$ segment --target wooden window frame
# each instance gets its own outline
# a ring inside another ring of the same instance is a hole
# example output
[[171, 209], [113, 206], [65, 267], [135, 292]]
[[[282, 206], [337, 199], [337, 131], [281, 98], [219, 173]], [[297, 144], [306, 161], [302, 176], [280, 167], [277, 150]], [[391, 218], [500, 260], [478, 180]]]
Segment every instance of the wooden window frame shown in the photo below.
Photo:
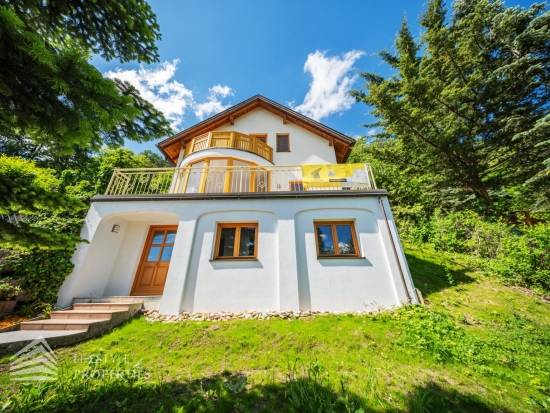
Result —
[[[317, 257], [320, 258], [341, 258], [352, 257], [356, 258], [360, 256], [359, 246], [357, 236], [355, 229], [354, 221], [314, 221], [314, 233], [316, 245]], [[354, 245], [355, 250], [355, 254], [340, 254], [336, 230], [336, 225], [349, 225], [351, 228], [352, 237]], [[333, 239], [335, 254], [320, 254], [318, 238], [317, 233], [317, 226], [326, 226], [331, 225], [331, 231]]]
[[[290, 142], [290, 138], [288, 133], [279, 133], [277, 134], [276, 135], [276, 152], [291, 152]], [[279, 148], [279, 137], [286, 137], [287, 141], [288, 151], [280, 151]]]
[[265, 142], [263, 142], [267, 145], [269, 145], [268, 140], [268, 134], [264, 133], [254, 133], [249, 135], [252, 136], [258, 139], [259, 138], [265, 138]]
[[[238, 222], [234, 223], [221, 223], [217, 224], [216, 239], [214, 247], [214, 260], [256, 260], [258, 253], [258, 223], [250, 222]], [[239, 229], [243, 227], [255, 227], [255, 241], [254, 256], [239, 256], [240, 248], [240, 239], [241, 231]], [[221, 234], [221, 230], [224, 228], [236, 228], [234, 253], [233, 257], [219, 255], [219, 245]]]

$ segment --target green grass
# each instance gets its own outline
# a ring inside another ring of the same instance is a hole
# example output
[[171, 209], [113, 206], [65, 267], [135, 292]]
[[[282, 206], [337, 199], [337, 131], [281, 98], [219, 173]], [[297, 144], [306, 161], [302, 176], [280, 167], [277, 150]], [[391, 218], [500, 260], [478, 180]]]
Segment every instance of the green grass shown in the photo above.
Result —
[[0, 374], [0, 386], [7, 389], [4, 401], [12, 399], [11, 409], [15, 411], [73, 412], [157, 412], [219, 411], [224, 412], [286, 411], [291, 412], [369, 412], [374, 411], [455, 412], [527, 412], [550, 411], [550, 305], [535, 297], [494, 282], [468, 269], [463, 259], [431, 250], [408, 247], [408, 262], [416, 284], [427, 300], [426, 306], [412, 306], [381, 314], [364, 316], [337, 315], [295, 320], [237, 320], [229, 322], [211, 322], [147, 323], [143, 317], [134, 319], [103, 337], [72, 347], [55, 350], [62, 365], [60, 379], [37, 388], [18, 388], [10, 382], [7, 370]]

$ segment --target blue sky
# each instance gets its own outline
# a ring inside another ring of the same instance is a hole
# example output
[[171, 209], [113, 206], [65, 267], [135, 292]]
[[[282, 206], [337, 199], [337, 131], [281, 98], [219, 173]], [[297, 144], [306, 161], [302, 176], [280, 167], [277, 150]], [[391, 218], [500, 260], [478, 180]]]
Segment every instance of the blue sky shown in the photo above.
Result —
[[[356, 74], [360, 71], [371, 71], [387, 75], [388, 70], [373, 54], [385, 48], [391, 49], [405, 13], [415, 35], [419, 36], [418, 17], [425, 7], [426, 0], [344, 0], [278, 0], [189, 0], [183, 1], [149, 0], [161, 27], [162, 39], [158, 44], [161, 63], [152, 65], [122, 64], [116, 61], [106, 62], [96, 56], [92, 63], [108, 76], [114, 76], [133, 82], [149, 100], [165, 113], [176, 131], [184, 129], [225, 108], [258, 94], [298, 110], [345, 134], [356, 136], [367, 134], [368, 130], [360, 125], [373, 121], [365, 105], [351, 103], [344, 92], [351, 88], [361, 88], [361, 83]], [[138, 152], [147, 149], [155, 150], [154, 142], [142, 144], [127, 142], [127, 147]], [[507, 0], [506, 6], [527, 6], [533, 2], [521, 0]]]

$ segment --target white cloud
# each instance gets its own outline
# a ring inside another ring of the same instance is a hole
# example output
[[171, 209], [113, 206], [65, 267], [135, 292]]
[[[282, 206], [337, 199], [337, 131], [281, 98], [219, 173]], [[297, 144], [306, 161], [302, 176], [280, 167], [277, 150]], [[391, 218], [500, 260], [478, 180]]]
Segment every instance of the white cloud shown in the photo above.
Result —
[[308, 72], [312, 74], [313, 79], [310, 85], [310, 89], [301, 105], [294, 107], [294, 109], [316, 120], [319, 120], [332, 114], [348, 110], [355, 101], [347, 94], [357, 79], [357, 74], [350, 74], [353, 68], [353, 63], [365, 53], [362, 51], [352, 50], [340, 56], [327, 57], [325, 52], [316, 51], [315, 53], [309, 54], [304, 66], [304, 72]]
[[222, 100], [229, 96], [233, 96], [233, 92], [231, 88], [227, 86], [217, 85], [209, 89], [208, 99], [206, 102], [195, 105], [194, 110], [195, 115], [201, 120], [207, 116], [213, 114], [218, 113], [226, 109], [232, 105], [230, 103], [226, 105], [222, 104], [221, 100]]
[[377, 132], [377, 130], [373, 128], [371, 129], [367, 132], [368, 137], [369, 136], [372, 136], [376, 134]]
[[213, 114], [225, 109], [230, 105], [222, 105], [221, 100], [233, 94], [232, 89], [227, 86], [217, 85], [209, 89], [208, 101], [204, 103], [197, 103], [194, 98], [192, 90], [188, 89], [181, 83], [173, 79], [180, 59], [176, 59], [171, 62], [166, 61], [155, 68], [148, 68], [142, 65], [138, 70], [123, 70], [118, 68], [113, 71], [109, 71], [103, 74], [109, 78], [117, 78], [130, 83], [140, 92], [141, 96], [150, 102], [156, 108], [161, 111], [174, 129], [178, 129], [184, 120], [184, 116], [187, 110], [193, 110], [200, 120], [205, 115]]

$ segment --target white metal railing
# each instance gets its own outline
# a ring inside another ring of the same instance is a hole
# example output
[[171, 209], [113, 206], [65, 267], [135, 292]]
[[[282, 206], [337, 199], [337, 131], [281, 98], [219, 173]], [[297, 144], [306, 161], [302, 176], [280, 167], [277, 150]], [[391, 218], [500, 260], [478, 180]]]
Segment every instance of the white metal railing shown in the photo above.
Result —
[[376, 189], [376, 185], [370, 164], [356, 164], [352, 165], [314, 165], [292, 166], [237, 166], [215, 167], [150, 168], [122, 169], [115, 169], [105, 195], [126, 195], [133, 194], [140, 195], [194, 193], [231, 193], [252, 192], [265, 193], [269, 192], [290, 191], [294, 192], [328, 190], [353, 190]]

